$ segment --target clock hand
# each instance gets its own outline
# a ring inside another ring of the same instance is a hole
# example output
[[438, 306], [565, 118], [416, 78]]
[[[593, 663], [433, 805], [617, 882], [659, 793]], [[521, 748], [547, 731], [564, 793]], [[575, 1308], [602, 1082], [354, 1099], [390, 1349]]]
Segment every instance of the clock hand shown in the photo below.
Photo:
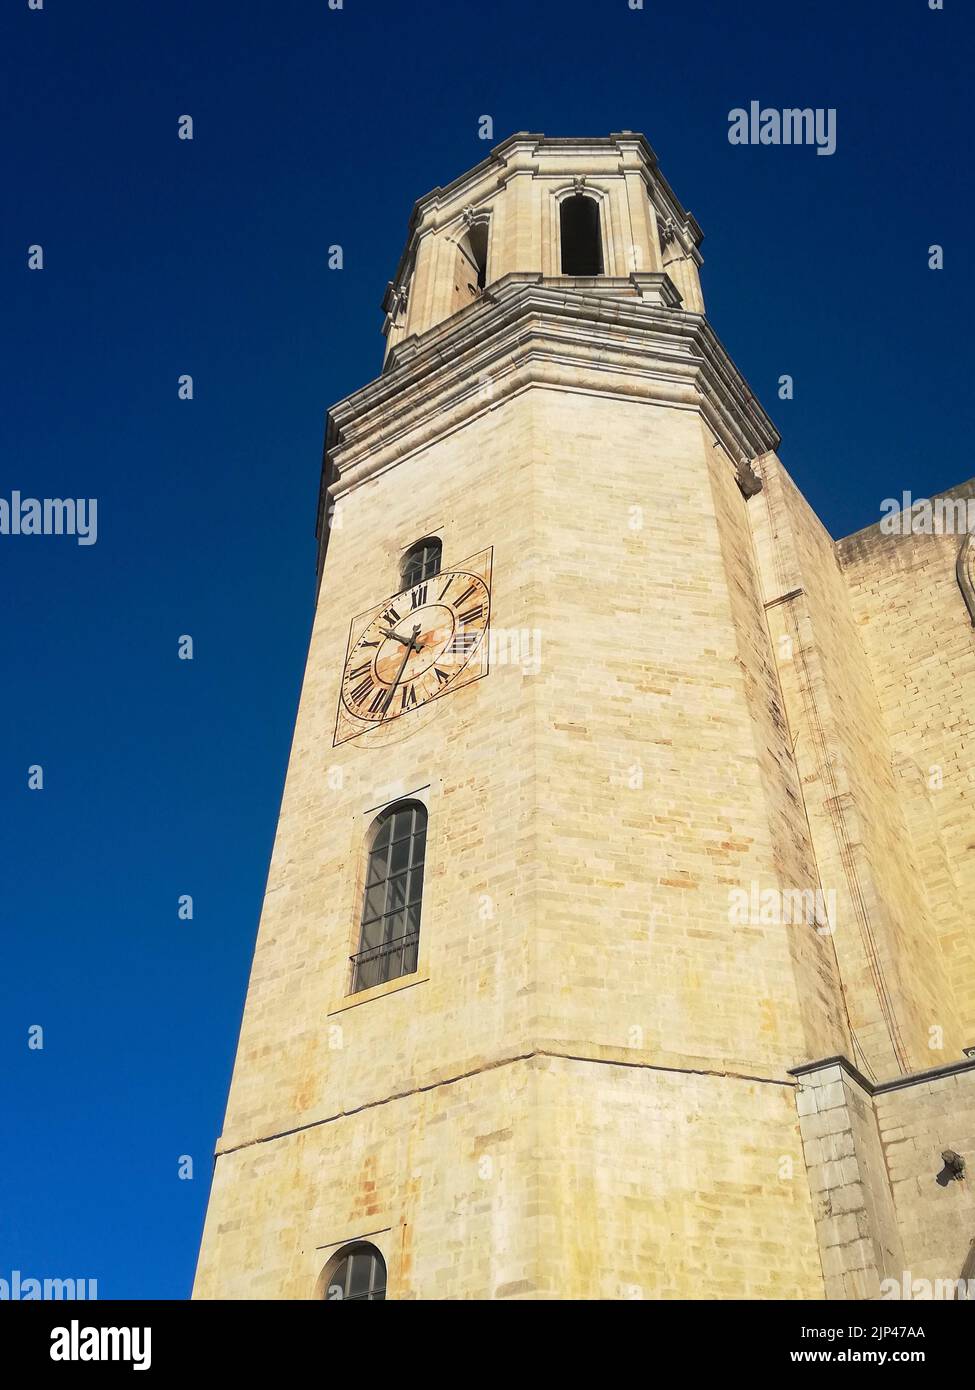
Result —
[[391, 629], [379, 629], [386, 638], [391, 638], [413, 650], [419, 650], [416, 644], [415, 638], [420, 629], [416, 626], [413, 636], [408, 639], [400, 635]]
[[415, 648], [415, 640], [420, 631], [420, 625], [415, 625], [397, 675], [391, 687], [383, 708], [383, 719], [391, 704], [396, 690], [401, 679], [407, 663], [414, 649], [419, 651], [419, 648]]

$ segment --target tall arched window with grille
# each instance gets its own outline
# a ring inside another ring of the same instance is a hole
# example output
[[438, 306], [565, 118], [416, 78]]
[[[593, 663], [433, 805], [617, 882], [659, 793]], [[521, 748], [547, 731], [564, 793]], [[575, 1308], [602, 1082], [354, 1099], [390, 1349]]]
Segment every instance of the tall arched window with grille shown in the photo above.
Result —
[[427, 537], [412, 544], [404, 554], [401, 566], [401, 587], [406, 590], [440, 572], [441, 565], [442, 545], [437, 537]]
[[367, 841], [366, 869], [358, 951], [352, 958], [352, 993], [416, 972], [417, 965], [427, 821], [427, 809], [418, 801], [403, 801], [388, 808], [372, 823]]
[[325, 1272], [323, 1294], [326, 1301], [386, 1301], [386, 1264], [380, 1251], [370, 1244], [362, 1242], [346, 1247], [337, 1253]]

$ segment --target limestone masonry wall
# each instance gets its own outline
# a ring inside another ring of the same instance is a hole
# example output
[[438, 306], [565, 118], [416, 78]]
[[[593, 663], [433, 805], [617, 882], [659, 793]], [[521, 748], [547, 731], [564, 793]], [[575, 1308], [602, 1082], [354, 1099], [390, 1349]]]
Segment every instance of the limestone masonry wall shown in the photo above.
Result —
[[[890, 1280], [959, 1278], [975, 1231], [975, 1064], [961, 1060], [975, 1040], [975, 632], [954, 572], [961, 535], [884, 537], [876, 527], [835, 544], [776, 459], [777, 434], [702, 315], [697, 224], [668, 186], [645, 139], [627, 132], [592, 142], [514, 135], [472, 171], [419, 201], [386, 301], [384, 373], [329, 412], [320, 514], [322, 582], [194, 1290], [199, 1298], [318, 1298], [347, 1244], [367, 1240], [385, 1257], [390, 1299], [878, 1298]], [[413, 541], [439, 537], [444, 570], [491, 551], [490, 667], [484, 676], [341, 743], [333, 736], [352, 623], [401, 589], [400, 560]], [[369, 829], [381, 810], [409, 796], [429, 812], [416, 972], [352, 995]], [[604, 275], [565, 276], [560, 256], [560, 198], [594, 199]], [[471, 227], [488, 247], [485, 293], [453, 274]], [[968, 1160], [961, 1182], [940, 1174], [943, 1147]]]
[[[909, 829], [871, 663], [860, 638], [833, 543], [775, 458], [763, 463], [764, 490], [748, 504], [764, 574], [767, 610], [823, 888], [835, 895], [833, 936], [855, 1039], [855, 1062], [869, 1077], [882, 1078], [957, 1059], [968, 1037], [959, 1019], [949, 965], [943, 953], [937, 917], [926, 893], [920, 855]], [[932, 1054], [932, 1037], [940, 1047]]]
[[[915, 1280], [961, 1280], [975, 1237], [975, 1065], [969, 1068], [883, 1091], [875, 1097], [877, 1120], [903, 1245], [904, 1268]], [[966, 1177], [955, 1181], [946, 1175], [941, 1155], [947, 1149], [966, 1157]]]
[[[975, 1043], [975, 896], [975, 634], [954, 572], [962, 534], [883, 534], [877, 525], [839, 542], [837, 549], [860, 639], [870, 663], [896, 775], [898, 798], [949, 978], [963, 1044]], [[975, 479], [941, 495], [953, 499], [975, 498]], [[929, 1056], [927, 1067], [952, 1058], [952, 1041], [947, 1041], [944, 1058]]]

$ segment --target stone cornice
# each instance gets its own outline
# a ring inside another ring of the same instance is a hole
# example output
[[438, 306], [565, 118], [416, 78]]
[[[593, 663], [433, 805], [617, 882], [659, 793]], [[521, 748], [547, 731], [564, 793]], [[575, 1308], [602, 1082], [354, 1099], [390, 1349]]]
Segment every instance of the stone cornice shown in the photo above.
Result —
[[622, 279], [603, 277], [589, 281], [514, 273], [495, 283], [480, 299], [422, 335], [406, 339], [395, 347], [381, 376], [342, 401], [329, 411], [319, 517], [321, 542], [326, 485], [334, 500], [529, 386], [597, 393], [697, 410], [732, 461], [746, 496], [757, 483], [749, 463], [778, 446], [779, 436], [703, 315], [682, 311], [678, 293], [665, 273], [641, 273]]
[[926, 1084], [951, 1076], [963, 1074], [975, 1070], [975, 1060], [961, 1060], [919, 1072], [909, 1073], [880, 1082], [869, 1081], [849, 1059], [842, 1055], [837, 1055], [788, 1069], [788, 1074], [801, 1080], [812, 1074], [835, 1066], [840, 1068], [870, 1096], [886, 1094], [893, 1091]]

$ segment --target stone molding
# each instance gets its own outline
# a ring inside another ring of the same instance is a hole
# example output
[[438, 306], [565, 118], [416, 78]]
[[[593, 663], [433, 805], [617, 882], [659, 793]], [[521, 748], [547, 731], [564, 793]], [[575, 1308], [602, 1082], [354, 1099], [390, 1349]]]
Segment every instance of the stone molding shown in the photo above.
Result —
[[975, 1070], [975, 1059], [968, 1059], [897, 1077], [881, 1082], [871, 1082], [844, 1056], [839, 1055], [803, 1064], [798, 1067], [788, 1069], [788, 1074], [799, 1079], [827, 1068], [838, 1066], [870, 1096], [879, 1095], [912, 1086], [926, 1084], [944, 1077]]
[[529, 386], [591, 392], [697, 411], [731, 459], [744, 494], [749, 495], [761, 484], [750, 463], [778, 446], [779, 436], [704, 316], [679, 309], [680, 296], [666, 274], [645, 272], [622, 278], [579, 279], [515, 272], [494, 283], [478, 300], [423, 334], [405, 339], [391, 351], [383, 375], [335, 405], [328, 414], [318, 532], [322, 544], [326, 492], [334, 500]]

